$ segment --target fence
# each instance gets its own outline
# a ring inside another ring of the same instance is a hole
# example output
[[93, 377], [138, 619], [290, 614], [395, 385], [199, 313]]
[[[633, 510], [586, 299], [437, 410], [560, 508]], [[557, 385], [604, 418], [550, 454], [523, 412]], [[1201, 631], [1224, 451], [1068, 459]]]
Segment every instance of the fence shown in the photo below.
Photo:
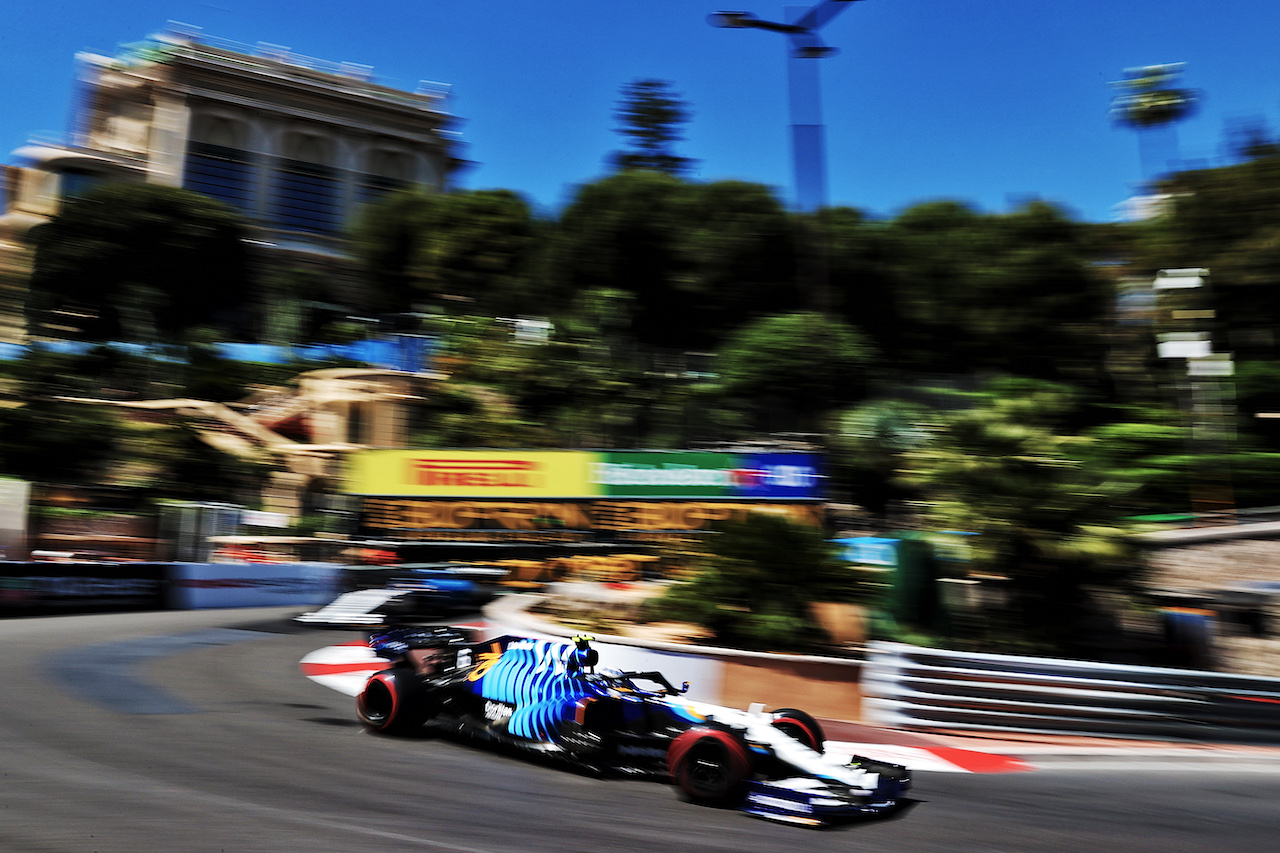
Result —
[[1116, 665], [1078, 661], [942, 651], [889, 643], [871, 643], [862, 674], [864, 720], [907, 730], [1038, 733], [1113, 737], [1280, 743], [1280, 680], [1205, 671]]

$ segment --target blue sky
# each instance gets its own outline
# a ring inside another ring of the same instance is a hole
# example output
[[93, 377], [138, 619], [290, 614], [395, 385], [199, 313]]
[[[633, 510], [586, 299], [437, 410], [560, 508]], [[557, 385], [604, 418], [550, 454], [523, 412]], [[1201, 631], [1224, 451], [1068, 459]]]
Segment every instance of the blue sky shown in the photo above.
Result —
[[[696, 179], [746, 179], [772, 186], [786, 202], [792, 199], [784, 38], [771, 32], [712, 28], [706, 16], [722, 9], [749, 11], [764, 19], [781, 20], [785, 4], [743, 0], [561, 0], [545, 4], [510, 0], [311, 0], [305, 4], [280, 0], [127, 0], [121, 4], [85, 0], [9, 0], [0, 29], [0, 156], [5, 160], [34, 133], [66, 131], [78, 51], [110, 53], [177, 20], [202, 27], [207, 35], [248, 43], [269, 42], [318, 59], [369, 64], [380, 82], [412, 90], [423, 79], [449, 83], [467, 158], [477, 163], [462, 180], [464, 187], [515, 189], [542, 210], [555, 211], [582, 184], [604, 175], [606, 155], [621, 145], [613, 114], [622, 85], [642, 77], [668, 80], [694, 112], [677, 153], [698, 160]], [[1185, 84], [1202, 92], [1203, 106], [1177, 130], [1183, 158], [1214, 163], [1222, 156], [1223, 127], [1227, 120], [1257, 118], [1280, 130], [1280, 2], [1262, 0], [861, 0], [851, 3], [822, 33], [841, 53], [819, 62], [828, 150], [828, 201], [888, 217], [919, 201], [952, 197], [998, 213], [1032, 196], [1058, 203], [1079, 219], [1108, 221], [1142, 176], [1137, 139], [1108, 119], [1109, 105], [1125, 67], [1185, 61]]]

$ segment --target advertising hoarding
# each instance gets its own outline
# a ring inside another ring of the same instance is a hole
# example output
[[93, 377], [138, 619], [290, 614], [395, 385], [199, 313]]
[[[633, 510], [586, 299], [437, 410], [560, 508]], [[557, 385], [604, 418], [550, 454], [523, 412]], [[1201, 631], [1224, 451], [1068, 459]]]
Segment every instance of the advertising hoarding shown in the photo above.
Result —
[[590, 454], [563, 452], [388, 450], [370, 450], [351, 454], [347, 460], [345, 492], [357, 495], [414, 497], [475, 497], [519, 499], [590, 497], [591, 493], [588, 477]]
[[821, 476], [817, 454], [791, 453], [743, 453], [683, 451], [491, 451], [370, 450], [352, 454], [348, 460], [345, 491], [350, 494], [384, 497], [545, 499], [564, 498], [707, 499], [754, 500], [819, 500]]
[[167, 582], [165, 565], [152, 563], [103, 564], [99, 563], [36, 563], [0, 563], [0, 616], [150, 610], [164, 609]]
[[822, 526], [824, 506], [819, 502], [613, 500], [510, 502], [488, 500], [450, 501], [392, 498], [372, 498], [365, 501], [360, 534], [373, 538], [427, 541], [469, 541], [563, 543], [591, 541], [660, 542], [707, 530], [718, 521], [745, 517], [748, 513], [759, 512], [783, 515], [799, 523]]

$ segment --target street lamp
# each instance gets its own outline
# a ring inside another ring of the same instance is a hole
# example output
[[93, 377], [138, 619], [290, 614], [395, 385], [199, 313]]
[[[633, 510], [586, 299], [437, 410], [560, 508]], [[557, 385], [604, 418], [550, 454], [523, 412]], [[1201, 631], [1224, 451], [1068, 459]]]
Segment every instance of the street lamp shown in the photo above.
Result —
[[755, 28], [786, 34], [790, 43], [788, 69], [793, 163], [797, 208], [803, 212], [815, 212], [825, 205], [825, 166], [818, 69], [816, 64], [803, 61], [828, 57], [837, 53], [837, 49], [825, 46], [817, 32], [854, 0], [822, 0], [812, 7], [785, 7], [785, 23], [765, 21], [748, 12], [720, 11], [709, 16], [709, 22], [714, 26], [725, 28]]

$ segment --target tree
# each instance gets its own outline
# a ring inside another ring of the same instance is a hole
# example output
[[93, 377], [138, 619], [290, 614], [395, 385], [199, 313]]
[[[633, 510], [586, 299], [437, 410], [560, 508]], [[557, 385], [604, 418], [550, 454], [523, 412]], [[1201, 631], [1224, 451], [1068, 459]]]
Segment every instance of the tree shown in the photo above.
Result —
[[630, 170], [582, 187], [561, 216], [548, 277], [571, 294], [611, 288], [633, 296], [632, 334], [644, 346], [675, 349], [712, 349], [741, 324], [765, 314], [796, 310], [801, 302], [795, 284], [795, 232], [789, 215], [769, 189], [761, 185], [735, 181], [692, 183], [659, 172]]
[[418, 269], [425, 278], [428, 288], [441, 297], [474, 303], [479, 314], [528, 313], [542, 314], [546, 307], [545, 294], [539, 294], [533, 284], [533, 266], [541, 235], [528, 203], [515, 193], [503, 189], [450, 193], [443, 197], [438, 219], [418, 257]]
[[352, 230], [353, 251], [364, 273], [365, 280], [369, 287], [368, 310], [374, 313], [399, 313], [412, 310], [426, 287], [420, 279], [419, 263], [427, 242], [441, 220], [443, 203], [441, 196], [417, 188], [393, 192], [379, 201], [363, 207]]
[[533, 285], [545, 228], [536, 221], [528, 204], [514, 192], [493, 190], [436, 194], [407, 189], [365, 208], [353, 232], [356, 254], [372, 288], [371, 310], [380, 313], [409, 312], [426, 303], [442, 306], [470, 305], [463, 314], [543, 313], [547, 306], [546, 295]]
[[1009, 380], [991, 384], [972, 407], [947, 417], [934, 428], [928, 442], [904, 454], [903, 480], [920, 492], [931, 528], [972, 533], [972, 569], [1007, 580], [1009, 605], [1002, 614], [1008, 635], [989, 639], [1018, 642], [1043, 651], [1072, 650], [1086, 616], [1094, 610], [1090, 592], [1101, 588], [1130, 593], [1141, 572], [1134, 545], [1122, 516], [1130, 485], [1112, 479], [1107, 471], [1081, 462], [1090, 439], [1061, 429], [1076, 407], [1076, 397], [1067, 387], [1026, 380]]
[[900, 340], [904, 327], [900, 312], [890, 260], [887, 223], [869, 218], [858, 210], [846, 207], [820, 209], [814, 216], [813, 230], [825, 243], [826, 270], [831, 311], [865, 333], [882, 353], [895, 354], [901, 352]]
[[1272, 332], [1280, 322], [1280, 301], [1273, 296], [1280, 283], [1280, 226], [1276, 217], [1280, 207], [1280, 155], [1265, 152], [1260, 156], [1233, 166], [1184, 172], [1162, 183], [1160, 189], [1171, 197], [1162, 215], [1133, 227], [1136, 237], [1132, 259], [1134, 267], [1149, 274], [1163, 268], [1196, 267], [1210, 269], [1210, 287], [1207, 295], [1212, 301], [1218, 328], [1232, 332], [1229, 347], [1240, 362], [1280, 359], [1280, 343]]
[[178, 342], [195, 327], [217, 325], [226, 333], [250, 334], [249, 300], [253, 290], [246, 246], [247, 225], [235, 209], [198, 193], [163, 185], [106, 185], [67, 202], [57, 217], [33, 230], [36, 257], [30, 283], [29, 322], [33, 330], [59, 325], [59, 336], [95, 341], [124, 340], [147, 343], [159, 340]]
[[629, 142], [631, 150], [613, 153], [611, 163], [620, 170], [635, 169], [653, 170], [672, 175], [682, 175], [691, 168], [693, 161], [673, 154], [673, 144], [682, 139], [678, 127], [689, 120], [689, 114], [685, 104], [671, 91], [669, 82], [655, 79], [641, 79], [625, 85], [615, 116], [621, 124], [619, 131]]
[[982, 370], [1054, 380], [1093, 381], [1106, 349], [1101, 334], [1111, 307], [1111, 289], [1092, 268], [1091, 235], [1051, 205], [1036, 201], [1008, 215], [987, 216], [956, 202], [934, 202], [909, 209], [886, 226], [882, 260], [894, 299], [892, 315], [902, 327], [887, 340], [891, 361], [917, 371], [959, 373]]
[[1127, 69], [1125, 79], [1116, 84], [1125, 91], [1113, 100], [1112, 115], [1118, 123], [1137, 131], [1144, 176], [1150, 179], [1158, 174], [1181, 169], [1181, 164], [1174, 124], [1192, 114], [1199, 99], [1195, 91], [1176, 86], [1184, 63], [1174, 63]]
[[685, 184], [676, 196], [680, 228], [676, 233], [676, 252], [681, 259], [678, 287], [689, 295], [695, 322], [691, 342], [701, 346], [713, 346], [729, 333], [755, 318], [801, 309], [802, 299], [796, 280], [799, 247], [795, 222], [771, 190], [763, 185], [739, 181]]
[[69, 402], [59, 398], [95, 394], [94, 382], [111, 360], [107, 352], [95, 352], [84, 356], [53, 353], [35, 346], [16, 364], [13, 373], [20, 405], [0, 412], [0, 460], [4, 473], [34, 482], [55, 483], [98, 483], [114, 458], [123, 428], [117, 413], [98, 407]]
[[837, 406], [858, 401], [866, 395], [874, 354], [862, 335], [840, 321], [815, 312], [797, 312], [763, 318], [753, 322], [731, 335], [717, 357], [718, 387], [723, 402], [745, 414], [745, 427], [751, 431], [818, 431], [823, 414]]
[[551, 262], [551, 279], [571, 294], [608, 289], [618, 290], [633, 296], [632, 334], [643, 344], [678, 347], [693, 338], [696, 328], [688, 291], [680, 286], [688, 272], [680, 242], [685, 220], [681, 214], [683, 181], [660, 172], [630, 171], [616, 174], [581, 188], [561, 215]]
[[745, 648], [796, 650], [821, 641], [822, 635], [808, 609], [814, 601], [858, 601], [866, 596], [855, 573], [843, 566], [821, 530], [774, 515], [753, 512], [741, 521], [723, 521], [696, 554], [685, 555], [693, 576], [676, 584], [650, 607], [650, 617], [690, 622], [711, 630], [718, 642]]
[[843, 485], [847, 487], [854, 501], [875, 518], [886, 522], [890, 504], [911, 494], [898, 479], [904, 454], [921, 446], [928, 437], [924, 425], [930, 422], [930, 413], [921, 406], [900, 401], [879, 399], [867, 402], [841, 412], [835, 418], [827, 443], [832, 465]]

